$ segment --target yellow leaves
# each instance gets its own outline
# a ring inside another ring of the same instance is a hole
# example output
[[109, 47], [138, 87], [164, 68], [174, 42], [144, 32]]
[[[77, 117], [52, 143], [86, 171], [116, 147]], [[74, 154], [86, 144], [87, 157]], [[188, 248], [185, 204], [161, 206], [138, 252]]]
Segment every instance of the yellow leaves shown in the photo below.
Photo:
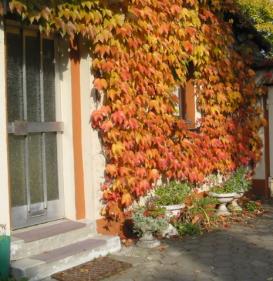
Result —
[[16, 11], [17, 13], [22, 14], [26, 12], [27, 10], [27, 6], [20, 2], [21, 1], [11, 0], [13, 1], [9, 2], [9, 7], [11, 11], [11, 12], [15, 12]]
[[125, 207], [129, 207], [127, 206], [131, 205], [132, 201], [132, 198], [130, 194], [128, 193], [124, 193], [122, 196], [121, 202], [123, 206], [124, 205]]
[[118, 141], [117, 143], [112, 144], [112, 146], [111, 150], [114, 156], [121, 156], [125, 149], [124, 144], [122, 142]]
[[121, 14], [117, 14], [115, 15], [114, 16], [115, 23], [119, 26], [122, 26], [124, 23], [125, 19], [125, 15]]
[[110, 40], [113, 36], [111, 32], [107, 30], [102, 30], [101, 32], [97, 34], [94, 40], [95, 43], [99, 42], [103, 43], [109, 41], [109, 38]]
[[87, 9], [91, 10], [91, 9], [93, 6], [94, 5], [92, 1], [85, 1], [81, 3], [81, 4], [83, 8], [87, 8]]

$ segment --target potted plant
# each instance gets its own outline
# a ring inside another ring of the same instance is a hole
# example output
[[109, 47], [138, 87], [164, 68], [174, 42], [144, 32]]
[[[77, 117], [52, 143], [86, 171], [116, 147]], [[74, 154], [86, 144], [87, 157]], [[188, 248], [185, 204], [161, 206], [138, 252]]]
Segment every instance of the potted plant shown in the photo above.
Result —
[[216, 215], [221, 216], [227, 216], [231, 214], [227, 208], [227, 204], [233, 201], [237, 194], [234, 190], [233, 186], [229, 180], [227, 180], [223, 185], [212, 188], [210, 192], [209, 191], [209, 195], [217, 199], [219, 203], [219, 205], [216, 212]]
[[165, 216], [165, 209], [158, 206], [153, 202], [149, 200], [144, 207], [139, 207], [133, 210], [133, 214], [132, 218], [135, 232], [141, 237], [137, 244], [139, 247], [148, 248], [152, 248], [156, 247], [160, 245], [160, 241], [154, 237], [154, 234], [163, 232], [167, 228], [169, 224]]
[[221, 185], [223, 186], [213, 188], [210, 193], [211, 196], [213, 196], [219, 200], [220, 204], [217, 211], [217, 215], [230, 215], [230, 213], [227, 208], [227, 204], [230, 203], [230, 209], [234, 211], [240, 211], [242, 210], [237, 201], [244, 193], [246, 191], [250, 188], [251, 185], [249, 180], [247, 178], [247, 169], [244, 167], [240, 167]]
[[166, 216], [169, 218], [173, 216], [177, 216], [181, 213], [181, 209], [185, 207], [184, 200], [191, 190], [190, 184], [173, 181], [172, 181], [167, 184], [160, 186], [155, 190], [156, 202], [159, 206], [161, 206], [166, 209]]
[[10, 259], [10, 236], [6, 235], [6, 229], [5, 225], [0, 225], [0, 280], [8, 280], [9, 275]]
[[233, 188], [236, 193], [236, 194], [233, 200], [230, 205], [230, 209], [234, 211], [242, 211], [242, 209], [238, 203], [238, 199], [242, 197], [245, 192], [249, 190], [251, 186], [251, 182], [250, 181], [247, 177], [247, 168], [245, 167], [239, 167], [234, 173], [230, 179], [230, 181], [233, 186]]

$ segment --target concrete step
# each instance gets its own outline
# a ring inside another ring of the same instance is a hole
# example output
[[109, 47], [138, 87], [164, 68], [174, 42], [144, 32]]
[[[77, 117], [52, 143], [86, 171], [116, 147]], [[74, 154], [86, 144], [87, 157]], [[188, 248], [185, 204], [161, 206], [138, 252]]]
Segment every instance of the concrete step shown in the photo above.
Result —
[[50, 251], [79, 241], [89, 238], [96, 234], [96, 226], [95, 222], [90, 221], [86, 222], [77, 222], [66, 220], [61, 221], [53, 222], [29, 228], [26, 228], [22, 230], [14, 231], [11, 236], [12, 237], [11, 246], [11, 260], [17, 260], [38, 254], [46, 251]]
[[30, 257], [11, 262], [11, 271], [13, 276], [18, 280], [26, 278], [30, 281], [37, 281], [48, 277], [55, 273], [62, 271], [89, 261], [95, 258], [119, 251], [121, 247], [119, 236], [106, 236], [97, 234], [94, 237], [87, 239], [53, 250], [44, 252], [40, 254], [31, 256]]

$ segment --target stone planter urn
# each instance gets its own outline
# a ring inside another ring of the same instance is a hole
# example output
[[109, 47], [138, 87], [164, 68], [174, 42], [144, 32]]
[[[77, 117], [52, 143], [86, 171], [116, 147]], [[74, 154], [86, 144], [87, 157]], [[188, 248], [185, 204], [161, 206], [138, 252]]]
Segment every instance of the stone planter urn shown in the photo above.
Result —
[[151, 231], [145, 231], [142, 236], [138, 242], [137, 241], [137, 246], [143, 248], [154, 248], [159, 246], [160, 245], [160, 241], [153, 236], [153, 232]]
[[238, 199], [242, 197], [244, 193], [245, 192], [237, 192], [229, 206], [229, 209], [232, 211], [238, 211], [238, 212], [242, 211], [242, 209], [238, 203]]
[[179, 216], [181, 212], [181, 211], [185, 206], [185, 204], [176, 204], [174, 205], [166, 205], [161, 207], [164, 207], [166, 209], [166, 213], [165, 213], [167, 218], [170, 218], [175, 216]]
[[217, 207], [216, 215], [219, 216], [226, 216], [231, 215], [231, 214], [227, 208], [227, 204], [231, 202], [235, 197], [238, 194], [234, 193], [221, 193], [219, 194], [214, 192], [210, 192], [209, 195], [217, 199], [219, 202], [220, 203], [218, 209]]

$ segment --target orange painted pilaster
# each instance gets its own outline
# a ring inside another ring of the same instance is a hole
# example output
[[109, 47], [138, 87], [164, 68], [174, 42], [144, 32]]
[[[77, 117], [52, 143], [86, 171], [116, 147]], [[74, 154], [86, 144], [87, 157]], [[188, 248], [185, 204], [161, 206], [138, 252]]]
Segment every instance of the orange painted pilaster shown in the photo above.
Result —
[[81, 219], [85, 218], [85, 213], [84, 180], [82, 149], [82, 142], [81, 119], [81, 107], [80, 84], [80, 58], [78, 44], [76, 40], [75, 40], [70, 52], [71, 74], [72, 103], [72, 111], [73, 133], [74, 162], [75, 184], [75, 190], [76, 218]]

